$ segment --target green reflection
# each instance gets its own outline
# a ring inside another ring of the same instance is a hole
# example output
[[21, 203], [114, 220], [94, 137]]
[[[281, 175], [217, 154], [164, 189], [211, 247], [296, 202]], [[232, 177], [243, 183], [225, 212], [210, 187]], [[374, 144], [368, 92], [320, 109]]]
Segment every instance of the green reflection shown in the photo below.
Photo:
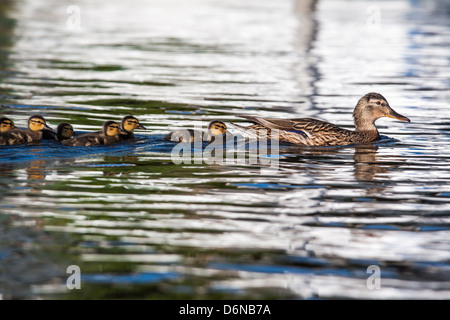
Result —
[[13, 43], [13, 32], [16, 25], [16, 20], [7, 16], [13, 7], [13, 0], [4, 0], [0, 2], [0, 103], [5, 103], [10, 96], [10, 91], [3, 86], [3, 81], [8, 75], [10, 71], [9, 66], [9, 61], [10, 49]]

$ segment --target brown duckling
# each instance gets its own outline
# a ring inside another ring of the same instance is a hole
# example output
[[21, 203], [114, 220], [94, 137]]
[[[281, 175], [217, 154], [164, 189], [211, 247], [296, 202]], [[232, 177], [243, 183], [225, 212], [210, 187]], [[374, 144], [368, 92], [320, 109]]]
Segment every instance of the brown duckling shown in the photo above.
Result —
[[6, 117], [2, 117], [1, 119], [0, 117], [0, 133], [2, 133], [16, 128], [13, 121], [10, 119]]
[[246, 127], [235, 124], [231, 124], [245, 136], [253, 138], [270, 138], [271, 134], [271, 129], [277, 129], [279, 134], [278, 140], [299, 145], [312, 146], [333, 146], [370, 143], [380, 139], [379, 133], [375, 125], [375, 121], [382, 117], [388, 117], [403, 121], [410, 122], [409, 118], [399, 114], [390, 107], [387, 101], [381, 94], [372, 92], [365, 95], [358, 101], [353, 114], [355, 125], [355, 131], [344, 129], [327, 122], [309, 118], [289, 119], [263, 118], [252, 116], [242, 116], [255, 124]]
[[113, 121], [106, 121], [103, 126], [103, 131], [100, 133], [89, 133], [81, 135], [80, 136], [65, 140], [61, 141], [63, 145], [72, 146], [87, 146], [104, 145], [108, 145], [116, 143], [120, 141], [119, 135], [121, 132], [120, 126], [117, 122]]
[[56, 139], [59, 141], [67, 140], [72, 138], [77, 135], [74, 131], [73, 126], [70, 124], [66, 122], [62, 122], [64, 123], [60, 123], [57, 127], [56, 134]]
[[121, 124], [122, 134], [121, 132], [119, 136], [121, 140], [134, 140], [134, 135], [133, 130], [138, 129], [147, 130], [144, 126], [140, 124], [138, 119], [135, 117], [130, 115], [128, 116], [123, 117]]
[[38, 142], [42, 139], [44, 130], [54, 131], [48, 126], [45, 119], [40, 115], [32, 115], [28, 120], [28, 129], [20, 129], [16, 128], [0, 133], [0, 145], [17, 145], [29, 143], [34, 143]]
[[226, 124], [223, 122], [218, 120], [214, 120], [209, 123], [208, 129], [206, 132], [190, 129], [182, 129], [173, 131], [168, 134], [164, 137], [165, 140], [177, 142], [184, 142], [205, 141], [214, 141], [217, 137], [221, 137], [228, 134]]

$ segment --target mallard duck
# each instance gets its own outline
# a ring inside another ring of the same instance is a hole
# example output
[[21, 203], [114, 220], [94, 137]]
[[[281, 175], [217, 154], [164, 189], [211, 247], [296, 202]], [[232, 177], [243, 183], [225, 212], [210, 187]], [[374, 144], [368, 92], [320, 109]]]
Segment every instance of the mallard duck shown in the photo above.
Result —
[[121, 140], [132, 140], [134, 139], [134, 135], [133, 130], [138, 129], [147, 130], [144, 126], [140, 124], [138, 119], [133, 116], [126, 116], [122, 118], [121, 126], [122, 132], [119, 136]]
[[223, 121], [215, 120], [209, 123], [208, 129], [206, 132], [190, 129], [182, 129], [173, 131], [168, 134], [164, 137], [165, 140], [177, 142], [183, 142], [206, 141], [214, 141], [217, 137], [222, 136], [228, 134], [226, 125]]
[[98, 133], [89, 133], [85, 134], [69, 139], [61, 141], [62, 145], [73, 146], [87, 146], [104, 145], [108, 145], [116, 143], [120, 141], [119, 134], [122, 132], [118, 123], [114, 121], [108, 121], [104, 123], [102, 132]]
[[28, 120], [28, 129], [20, 129], [16, 128], [0, 133], [0, 145], [17, 145], [29, 143], [34, 143], [39, 142], [42, 138], [44, 129], [45, 130], [53, 131], [53, 129], [48, 126], [45, 119], [40, 115], [32, 115]]
[[388, 117], [403, 121], [410, 122], [410, 119], [398, 113], [391, 108], [386, 100], [381, 94], [372, 92], [365, 95], [358, 101], [353, 114], [355, 125], [355, 130], [353, 131], [341, 128], [333, 124], [327, 122], [309, 118], [289, 119], [264, 118], [252, 116], [240, 116], [256, 124], [245, 127], [235, 124], [231, 124], [242, 133], [245, 137], [256, 138], [271, 138], [271, 129], [275, 129], [279, 130], [279, 140], [285, 142], [301, 145], [310, 146], [336, 146], [354, 144], [361, 144], [373, 142], [381, 138], [375, 125], [375, 121], [382, 117]]
[[66, 122], [62, 122], [64, 123], [60, 123], [57, 127], [56, 134], [56, 139], [59, 141], [67, 140], [73, 138], [73, 136], [77, 136], [77, 134], [75, 133], [72, 125]]
[[0, 133], [2, 133], [16, 128], [13, 121], [10, 119], [6, 117], [2, 117], [1, 119], [0, 117]]

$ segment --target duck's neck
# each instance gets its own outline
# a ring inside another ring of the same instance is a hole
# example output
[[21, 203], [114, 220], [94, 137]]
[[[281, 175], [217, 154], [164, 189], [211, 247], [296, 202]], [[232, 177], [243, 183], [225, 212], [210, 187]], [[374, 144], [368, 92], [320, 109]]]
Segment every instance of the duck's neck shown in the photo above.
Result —
[[355, 131], [358, 132], [378, 132], [376, 127], [375, 124], [375, 120], [367, 117], [362, 117], [354, 116], [355, 127]]

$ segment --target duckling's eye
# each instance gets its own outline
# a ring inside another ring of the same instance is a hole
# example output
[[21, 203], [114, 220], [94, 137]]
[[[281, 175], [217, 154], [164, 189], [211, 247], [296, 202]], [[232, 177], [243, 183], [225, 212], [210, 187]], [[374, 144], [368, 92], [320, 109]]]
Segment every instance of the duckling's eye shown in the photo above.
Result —
[[37, 120], [31, 120], [32, 123], [36, 124], [40, 124], [45, 125], [45, 123]]
[[380, 101], [376, 101], [377, 106], [378, 105], [381, 105], [381, 102]]

